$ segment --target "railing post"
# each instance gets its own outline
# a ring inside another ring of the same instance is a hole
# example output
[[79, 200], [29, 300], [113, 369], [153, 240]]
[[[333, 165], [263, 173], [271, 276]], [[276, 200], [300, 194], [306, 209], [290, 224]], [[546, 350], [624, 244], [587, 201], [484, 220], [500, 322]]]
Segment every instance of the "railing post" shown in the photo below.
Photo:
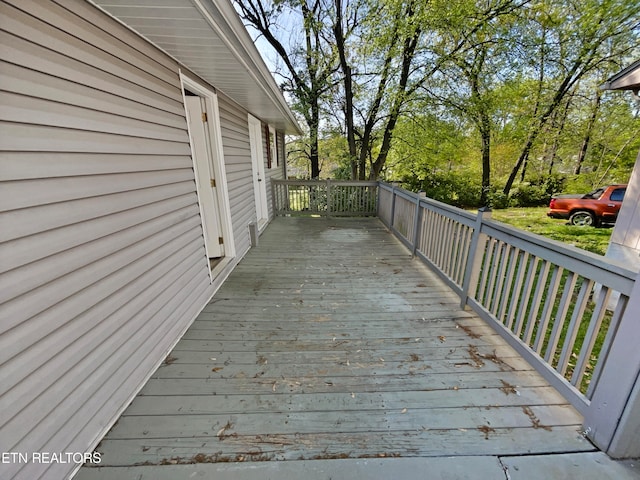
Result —
[[640, 429], [640, 350], [638, 346], [638, 320], [640, 316], [640, 275], [639, 273], [607, 356], [601, 360], [604, 364], [584, 419], [584, 428], [587, 435], [598, 447], [614, 458], [634, 458], [640, 456], [640, 444], [637, 433]]
[[277, 207], [276, 193], [276, 189], [278, 186], [275, 180], [272, 179], [270, 180], [271, 184], [271, 196], [273, 213], [274, 217], [278, 216], [279, 212], [278, 205]]
[[389, 225], [390, 231], [394, 232], [394, 220], [395, 210], [396, 196], [395, 192], [397, 187], [397, 183], [396, 182], [392, 182], [391, 184], [392, 188], [391, 197], [391, 205], [390, 218]]
[[491, 209], [487, 207], [483, 207], [478, 210], [469, 253], [466, 264], [461, 294], [461, 308], [465, 308], [470, 291], [474, 291], [477, 285], [478, 278], [483, 258], [483, 252], [486, 244], [487, 236], [481, 233], [483, 221], [491, 218]]
[[326, 185], [327, 205], [326, 216], [329, 218], [332, 210], [331, 199], [331, 183], [330, 179], [326, 179]]
[[422, 210], [420, 206], [420, 202], [421, 198], [426, 198], [426, 192], [420, 191], [416, 196], [416, 208], [414, 216], [414, 223], [413, 228], [414, 236], [413, 234], [412, 253], [412, 257], [415, 256], [417, 249], [419, 238], [419, 230], [421, 215]]

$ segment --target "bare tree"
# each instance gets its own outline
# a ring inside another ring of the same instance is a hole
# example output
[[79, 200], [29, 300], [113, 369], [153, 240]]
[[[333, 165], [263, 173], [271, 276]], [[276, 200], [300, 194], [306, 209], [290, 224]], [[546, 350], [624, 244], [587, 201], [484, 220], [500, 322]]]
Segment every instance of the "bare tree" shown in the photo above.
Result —
[[[243, 20], [258, 31], [273, 48], [283, 62], [286, 72], [281, 73], [285, 80], [282, 86], [284, 90], [290, 92], [296, 99], [295, 108], [303, 115], [309, 131], [309, 157], [312, 178], [319, 178], [320, 173], [319, 150], [319, 135], [321, 119], [321, 107], [323, 97], [329, 89], [331, 76], [336, 67], [331, 45], [326, 41], [326, 29], [328, 6], [324, 0], [286, 0], [279, 2], [273, 2], [269, 0], [235, 0]], [[298, 22], [303, 34], [302, 44], [286, 44], [283, 39], [285, 35], [295, 33], [287, 30], [280, 23], [288, 15]]]

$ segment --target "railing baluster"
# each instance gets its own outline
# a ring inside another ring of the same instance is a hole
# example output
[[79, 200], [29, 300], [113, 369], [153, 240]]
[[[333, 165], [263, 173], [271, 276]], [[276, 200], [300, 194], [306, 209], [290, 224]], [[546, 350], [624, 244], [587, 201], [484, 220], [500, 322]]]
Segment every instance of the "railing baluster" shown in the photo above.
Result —
[[415, 256], [417, 249], [418, 251], [419, 233], [419, 226], [421, 209], [420, 204], [420, 197], [419, 194], [416, 198], [416, 205], [414, 214], [413, 233], [411, 240], [413, 248], [412, 249], [412, 256]]
[[449, 218], [445, 217], [447, 224], [445, 239], [445, 249], [444, 256], [442, 264], [442, 269], [449, 277], [451, 272], [450, 264], [453, 247], [456, 241], [455, 234], [455, 225], [453, 220]]
[[577, 276], [574, 272], [569, 272], [564, 285], [563, 292], [554, 323], [553, 329], [545, 353], [545, 361], [553, 365], [554, 355], [555, 355], [562, 332], [568, 311], [571, 306], [570, 300], [573, 294], [575, 286], [577, 282]]
[[602, 286], [597, 295], [598, 297], [579, 353], [573, 373], [571, 377], [571, 382], [574, 386], [579, 387], [585, 374], [585, 371], [588, 364], [601, 326], [607, 310], [607, 305], [611, 296], [611, 291], [609, 288]]
[[427, 209], [427, 217], [428, 221], [426, 230], [425, 243], [425, 254], [429, 259], [433, 259], [434, 246], [433, 235], [434, 227], [435, 221], [434, 223], [435, 214], [432, 209]]
[[523, 339], [524, 342], [529, 345], [532, 337], [534, 326], [536, 325], [538, 314], [543, 297], [543, 295], [550, 269], [550, 263], [547, 261], [542, 261], [543, 263], [536, 282], [536, 288], [531, 303], [531, 309], [528, 318], [525, 333]]
[[502, 298], [502, 291], [505, 278], [505, 274], [507, 266], [507, 260], [511, 247], [506, 243], [502, 243], [501, 248], [498, 270], [495, 288], [493, 290], [493, 297], [489, 309], [495, 316], [498, 310]]
[[545, 303], [538, 328], [533, 348], [538, 354], [542, 354], [542, 349], [544, 345], [545, 337], [552, 314], [559, 287], [561, 282], [563, 270], [562, 267], [554, 266], [548, 289], [547, 288]]
[[578, 296], [564, 340], [563, 346], [557, 368], [561, 375], [565, 375], [572, 354], [575, 341], [579, 330], [589, 297], [591, 291], [593, 287], [593, 281], [587, 279], [583, 279]]
[[445, 220], [442, 215], [436, 213], [436, 223], [437, 227], [436, 232], [436, 249], [434, 259], [434, 263], [441, 269], [444, 245], [445, 239], [444, 240], [445, 228]]
[[505, 280], [503, 285], [503, 289], [497, 315], [495, 316], [501, 323], [505, 323], [505, 315], [514, 284], [514, 273], [520, 251], [517, 247], [511, 247], [508, 256], [508, 266], [505, 275]]
[[[601, 358], [607, 358], [610, 349], [621, 320], [625, 312], [627, 305], [629, 299], [625, 296], [621, 296], [616, 304], [610, 323], [609, 327], [601, 348], [599, 356]], [[598, 362], [595, 368], [586, 394], [587, 398], [592, 398], [594, 390], [599, 382], [603, 367], [604, 367], [604, 362]]]
[[428, 210], [424, 206], [420, 206], [420, 212], [419, 219], [420, 217], [419, 227], [418, 246], [417, 251], [424, 255], [426, 251], [425, 244], [426, 219], [427, 213], [428, 215]]
[[529, 264], [529, 252], [520, 252], [522, 253], [519, 260], [515, 287], [514, 292], [511, 298], [508, 313], [504, 323], [510, 331], [514, 321], [514, 316], [518, 305], [520, 301], [522, 286], [524, 282], [524, 278]]
[[491, 218], [491, 209], [482, 208], [478, 210], [473, 230], [471, 243], [464, 273], [461, 295], [461, 307], [466, 306], [469, 297], [474, 295], [477, 285], [477, 275], [481, 272], [482, 258], [485, 247], [487, 236], [482, 231], [482, 226], [483, 220]]
[[513, 328], [513, 332], [516, 336], [520, 336], [523, 325], [530, 303], [531, 293], [537, 272], [538, 265], [541, 260], [535, 256], [531, 258], [531, 259], [525, 282], [517, 315], [515, 324]]
[[489, 277], [489, 273], [491, 269], [494, 253], [497, 241], [493, 238], [489, 237], [484, 255], [484, 260], [482, 268], [482, 274], [479, 287], [476, 293], [476, 298], [483, 306], [486, 305], [487, 285], [490, 280]]
[[462, 240], [462, 225], [458, 222], [452, 220], [452, 236], [449, 243], [449, 250], [447, 263], [446, 268], [447, 275], [455, 281], [456, 273], [456, 269], [458, 261], [458, 256], [460, 243]]
[[392, 184], [391, 199], [391, 206], [389, 222], [389, 227], [393, 232], [394, 230], [395, 219], [396, 197], [396, 186]]
[[471, 244], [473, 232], [471, 227], [465, 226], [463, 230], [463, 241], [460, 246], [458, 250], [459, 258], [455, 280], [458, 285], [462, 285], [464, 282], [464, 277], [465, 267], [468, 261], [469, 255], [471, 248]]

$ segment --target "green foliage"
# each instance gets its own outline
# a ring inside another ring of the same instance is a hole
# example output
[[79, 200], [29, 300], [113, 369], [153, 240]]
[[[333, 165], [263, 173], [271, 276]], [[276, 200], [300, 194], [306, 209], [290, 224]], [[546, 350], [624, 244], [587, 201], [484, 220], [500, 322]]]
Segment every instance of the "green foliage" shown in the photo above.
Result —
[[[440, 199], [456, 204], [475, 205], [484, 174], [486, 201], [493, 206], [543, 204], [551, 194], [562, 190], [561, 186], [540, 180], [546, 177], [566, 178], [565, 191], [586, 191], [602, 184], [627, 182], [639, 148], [638, 108], [625, 92], [602, 92], [600, 102], [594, 101], [604, 80], [635, 60], [640, 42], [637, 1], [621, 0], [536, 0], [529, 2], [498, 0], [479, 2], [472, 0], [347, 0], [309, 3], [290, 0], [233, 0], [239, 5], [245, 4], [245, 18], [262, 24], [265, 38], [272, 34], [285, 51], [277, 65], [279, 82], [306, 123], [307, 137], [298, 141], [291, 158], [300, 160], [294, 171], [308, 177], [307, 163], [315, 156], [323, 177], [350, 178], [353, 167], [346, 142], [347, 96], [333, 28], [338, 14], [343, 20], [345, 57], [353, 80], [352, 99], [358, 170], [381, 172], [381, 177], [432, 190]], [[498, 193], [515, 173], [512, 193], [508, 196]], [[409, 76], [402, 78], [403, 67], [408, 57]], [[415, 49], [405, 48], [415, 40]]]
[[435, 172], [423, 178], [411, 177], [403, 179], [403, 187], [412, 191], [424, 191], [428, 197], [448, 204], [463, 208], [476, 207], [480, 206], [481, 185], [474, 176], [466, 172]]
[[509, 205], [516, 207], [531, 207], [548, 205], [553, 195], [563, 192], [566, 179], [562, 176], [558, 175], [551, 175], [544, 177], [538, 177], [528, 182], [523, 182], [515, 186], [509, 197]]

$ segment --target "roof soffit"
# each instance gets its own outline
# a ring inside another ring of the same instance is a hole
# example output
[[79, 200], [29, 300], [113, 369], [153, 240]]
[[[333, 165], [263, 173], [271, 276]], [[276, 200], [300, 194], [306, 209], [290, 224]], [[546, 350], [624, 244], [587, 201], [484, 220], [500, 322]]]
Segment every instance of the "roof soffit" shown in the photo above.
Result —
[[181, 64], [198, 75], [255, 116], [291, 134], [300, 133], [300, 128], [287, 103], [247, 31], [229, 0], [138, 0], [133, 4], [127, 0], [90, 0], [96, 5], [171, 56]]

